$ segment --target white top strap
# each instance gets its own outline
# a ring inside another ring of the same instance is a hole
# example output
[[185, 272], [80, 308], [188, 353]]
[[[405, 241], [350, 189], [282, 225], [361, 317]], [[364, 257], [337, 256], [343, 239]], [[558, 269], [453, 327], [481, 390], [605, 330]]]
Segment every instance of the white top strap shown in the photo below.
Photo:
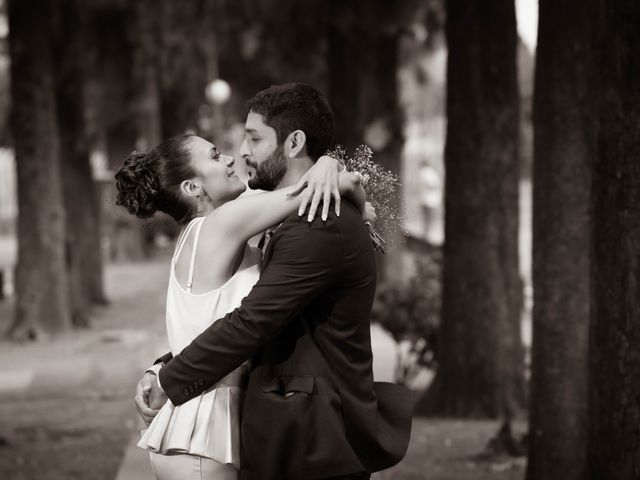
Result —
[[197, 246], [198, 241], [202, 225], [203, 225], [205, 217], [201, 217], [201, 221], [198, 222], [195, 228], [195, 234], [193, 242], [191, 258], [186, 287], [187, 291], [191, 292], [193, 282], [193, 278]]
[[190, 222], [183, 231], [178, 239], [173, 259], [177, 261], [177, 260], [187, 239], [189, 234], [199, 217], [190, 221]]

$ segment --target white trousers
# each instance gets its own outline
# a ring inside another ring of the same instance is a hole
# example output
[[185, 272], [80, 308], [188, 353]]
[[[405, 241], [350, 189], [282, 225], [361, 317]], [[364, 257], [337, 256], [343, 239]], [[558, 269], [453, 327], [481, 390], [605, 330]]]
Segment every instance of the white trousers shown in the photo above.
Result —
[[211, 459], [192, 455], [182, 454], [158, 454], [150, 451], [151, 466], [157, 480], [237, 480], [239, 477], [239, 471], [232, 466], [219, 463]]

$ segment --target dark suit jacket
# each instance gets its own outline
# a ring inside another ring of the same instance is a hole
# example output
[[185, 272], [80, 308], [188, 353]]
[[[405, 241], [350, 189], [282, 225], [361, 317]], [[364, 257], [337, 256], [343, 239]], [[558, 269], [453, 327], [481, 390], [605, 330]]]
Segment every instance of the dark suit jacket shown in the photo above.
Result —
[[410, 436], [412, 401], [408, 390], [395, 384], [373, 383], [370, 332], [370, 313], [376, 285], [376, 267], [371, 241], [358, 210], [345, 200], [340, 217], [332, 216], [324, 224], [318, 219], [311, 223], [293, 214], [276, 230], [265, 252], [260, 280], [236, 310], [214, 323], [160, 371], [160, 382], [173, 403], [179, 405], [195, 397], [250, 358], [252, 366], [244, 402], [241, 432], [243, 459], [243, 479], [308, 479], [325, 478], [363, 471], [372, 472], [390, 467], [404, 457]]

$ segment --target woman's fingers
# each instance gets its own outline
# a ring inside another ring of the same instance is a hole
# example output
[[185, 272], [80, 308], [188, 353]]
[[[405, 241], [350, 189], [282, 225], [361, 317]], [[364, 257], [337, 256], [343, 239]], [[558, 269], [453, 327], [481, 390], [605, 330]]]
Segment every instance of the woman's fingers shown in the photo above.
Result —
[[363, 218], [368, 222], [373, 223], [375, 223], [377, 219], [377, 215], [375, 209], [375, 208], [372, 203], [367, 201], [366, 203], [365, 201], [365, 206], [363, 214]]
[[311, 222], [315, 218], [317, 210], [319, 204], [323, 194], [323, 190], [317, 187], [314, 192], [312, 201], [309, 209], [308, 216], [308, 221]]
[[307, 188], [303, 193], [300, 205], [298, 212], [298, 216], [302, 216], [306, 210], [312, 194], [312, 188]]
[[329, 211], [332, 193], [332, 188], [328, 185], [326, 185], [324, 189], [323, 203], [322, 214], [322, 220], [325, 221], [327, 220]]
[[335, 212], [337, 216], [340, 216], [340, 206], [341, 198], [339, 190], [337, 187], [334, 187], [333, 194], [333, 196], [335, 204]]

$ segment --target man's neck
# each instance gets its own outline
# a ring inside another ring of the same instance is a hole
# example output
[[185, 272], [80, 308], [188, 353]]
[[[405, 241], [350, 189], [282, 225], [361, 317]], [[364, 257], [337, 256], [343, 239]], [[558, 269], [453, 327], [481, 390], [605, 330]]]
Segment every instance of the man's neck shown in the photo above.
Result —
[[275, 188], [277, 189], [284, 188], [295, 185], [302, 177], [314, 164], [313, 160], [308, 157], [299, 157], [288, 161], [287, 170], [284, 176]]

